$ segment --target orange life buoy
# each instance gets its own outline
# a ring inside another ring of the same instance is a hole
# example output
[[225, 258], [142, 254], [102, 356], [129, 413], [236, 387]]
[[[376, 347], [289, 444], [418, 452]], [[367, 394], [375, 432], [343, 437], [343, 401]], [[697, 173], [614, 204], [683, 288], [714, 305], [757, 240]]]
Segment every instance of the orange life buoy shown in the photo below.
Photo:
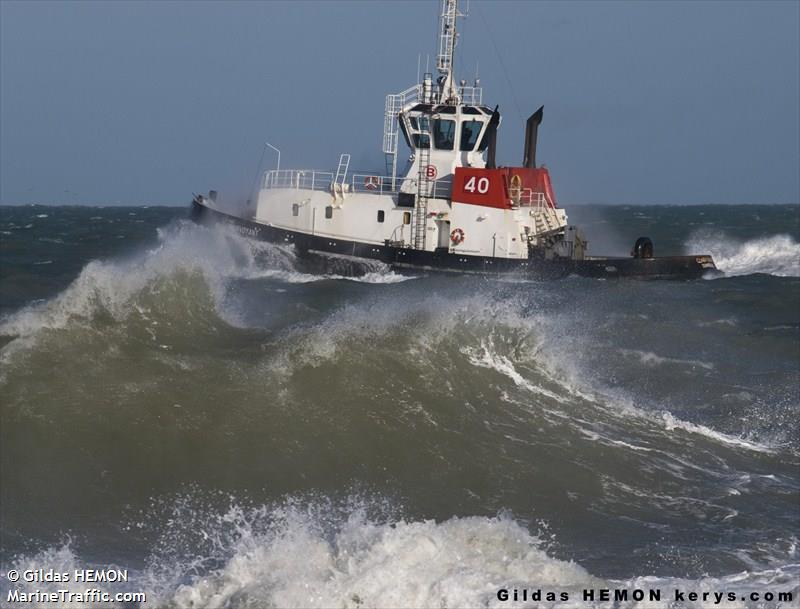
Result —
[[458, 245], [464, 241], [465, 235], [464, 231], [460, 228], [455, 228], [450, 234], [450, 238], [454, 245]]
[[379, 186], [380, 182], [380, 178], [377, 176], [367, 176], [364, 180], [364, 184], [367, 189], [372, 190], [376, 190]]

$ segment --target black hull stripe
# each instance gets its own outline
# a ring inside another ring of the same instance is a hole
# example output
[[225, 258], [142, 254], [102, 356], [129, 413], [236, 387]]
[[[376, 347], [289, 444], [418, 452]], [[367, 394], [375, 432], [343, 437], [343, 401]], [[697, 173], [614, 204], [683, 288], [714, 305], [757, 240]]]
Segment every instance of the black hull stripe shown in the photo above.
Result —
[[478, 256], [466, 256], [444, 252], [432, 252], [345, 240], [288, 230], [244, 219], [212, 209], [194, 199], [192, 206], [192, 219], [198, 222], [213, 221], [234, 225], [243, 235], [267, 242], [293, 244], [300, 254], [332, 254], [348, 258], [379, 261], [399, 271], [427, 271], [487, 274], [519, 274], [531, 279], [557, 279], [573, 274], [582, 276], [602, 278], [624, 277], [650, 279], [695, 279], [714, 269], [709, 256], [690, 256], [657, 257], [649, 259], [629, 258], [594, 258], [580, 261], [568, 260], [509, 259]]

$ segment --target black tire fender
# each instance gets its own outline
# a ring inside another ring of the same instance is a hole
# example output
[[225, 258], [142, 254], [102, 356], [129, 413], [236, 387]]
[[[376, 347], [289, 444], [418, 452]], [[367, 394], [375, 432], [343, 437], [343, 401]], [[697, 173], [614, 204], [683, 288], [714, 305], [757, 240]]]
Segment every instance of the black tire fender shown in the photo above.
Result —
[[631, 255], [635, 258], [639, 258], [646, 259], [653, 258], [654, 252], [653, 243], [649, 237], [639, 237], [635, 243]]

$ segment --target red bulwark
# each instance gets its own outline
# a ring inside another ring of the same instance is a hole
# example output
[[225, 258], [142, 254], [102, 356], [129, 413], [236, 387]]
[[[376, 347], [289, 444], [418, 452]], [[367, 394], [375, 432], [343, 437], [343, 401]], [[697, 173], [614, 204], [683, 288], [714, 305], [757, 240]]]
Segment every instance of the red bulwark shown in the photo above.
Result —
[[520, 175], [523, 190], [530, 188], [535, 193], [540, 192], [545, 194], [548, 203], [551, 208], [556, 208], [557, 204], [548, 170], [545, 168], [509, 168], [509, 179], [516, 174]]
[[486, 169], [462, 167], [457, 167], [453, 178], [452, 199], [455, 202], [465, 203], [503, 209], [511, 209], [511, 202], [508, 194], [507, 169]]
[[[453, 178], [452, 199], [455, 202], [471, 204], [503, 209], [511, 209], [512, 205], [509, 193], [509, 187], [514, 176], [519, 176], [519, 188], [524, 192], [544, 193], [550, 207], [556, 208], [556, 200], [547, 168], [509, 168], [485, 169], [462, 167], [457, 167]], [[523, 194], [522, 201], [526, 200]]]

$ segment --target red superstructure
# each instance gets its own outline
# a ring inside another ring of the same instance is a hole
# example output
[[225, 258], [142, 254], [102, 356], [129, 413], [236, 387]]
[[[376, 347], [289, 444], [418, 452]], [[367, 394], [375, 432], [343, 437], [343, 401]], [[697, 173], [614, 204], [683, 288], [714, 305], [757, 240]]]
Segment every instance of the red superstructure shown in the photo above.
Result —
[[509, 167], [492, 169], [465, 167], [456, 167], [453, 179], [452, 201], [501, 209], [510, 209], [515, 205], [531, 203], [537, 193], [542, 193], [549, 208], [557, 208], [556, 201], [548, 170], [544, 168]]

